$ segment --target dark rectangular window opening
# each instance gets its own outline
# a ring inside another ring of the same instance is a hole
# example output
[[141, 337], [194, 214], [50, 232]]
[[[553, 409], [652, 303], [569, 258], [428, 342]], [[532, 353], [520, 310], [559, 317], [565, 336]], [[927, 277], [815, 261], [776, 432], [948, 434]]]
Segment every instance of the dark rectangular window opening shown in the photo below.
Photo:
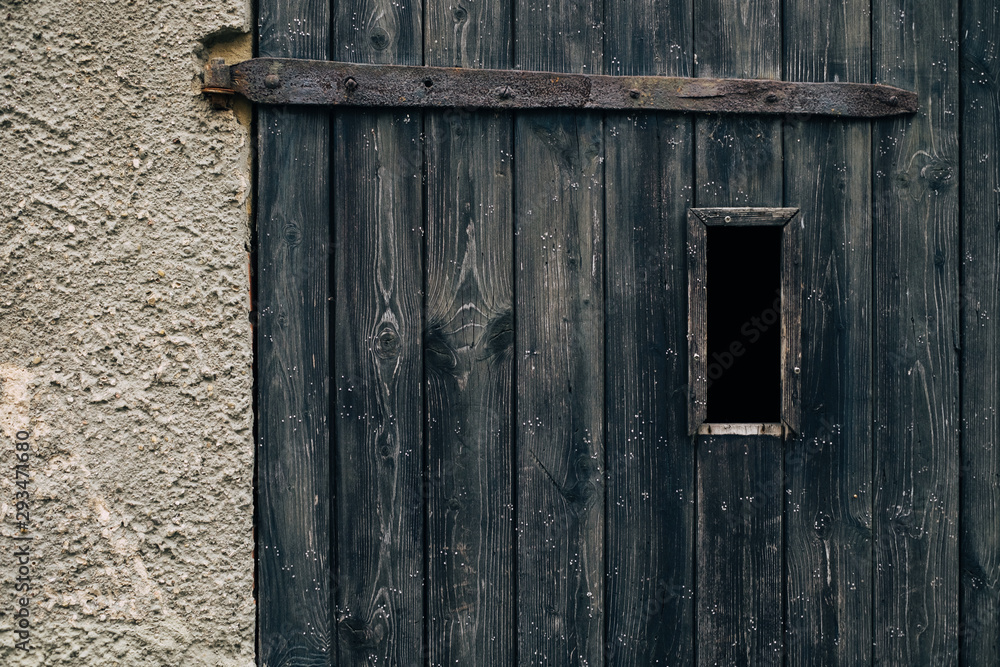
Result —
[[782, 226], [712, 226], [707, 229], [707, 421], [713, 423], [772, 423], [781, 421], [781, 296]]

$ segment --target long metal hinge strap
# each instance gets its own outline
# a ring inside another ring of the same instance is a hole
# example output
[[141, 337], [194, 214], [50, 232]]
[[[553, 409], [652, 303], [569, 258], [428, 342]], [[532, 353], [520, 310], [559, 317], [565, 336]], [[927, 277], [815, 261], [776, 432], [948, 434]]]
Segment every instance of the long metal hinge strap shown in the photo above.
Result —
[[516, 109], [550, 108], [559, 109], [658, 110], [686, 112], [784, 115], [815, 115], [866, 118], [887, 117], [915, 112], [919, 107], [916, 93], [885, 85], [853, 83], [805, 83], [768, 80], [693, 78], [650, 76], [618, 76], [509, 70], [361, 64], [298, 59], [257, 58], [230, 65], [216, 58], [206, 68], [204, 93], [217, 97], [237, 93], [258, 104], [377, 107]]

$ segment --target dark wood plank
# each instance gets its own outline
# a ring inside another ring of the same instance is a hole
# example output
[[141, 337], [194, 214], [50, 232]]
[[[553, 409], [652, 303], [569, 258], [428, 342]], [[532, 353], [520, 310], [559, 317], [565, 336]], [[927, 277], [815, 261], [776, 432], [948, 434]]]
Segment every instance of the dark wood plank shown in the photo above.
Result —
[[[781, 530], [782, 479], [773, 474], [775, 452], [781, 452], [782, 437], [770, 435], [702, 435], [698, 437], [697, 502], [697, 627], [698, 665], [782, 665], [780, 582], [782, 573]], [[779, 591], [765, 590], [766, 586], [777, 587]]]
[[[426, 661], [424, 614], [424, 474], [422, 246], [424, 199], [421, 179], [423, 170], [422, 117], [419, 113], [386, 111], [344, 111], [335, 115], [334, 218], [336, 247], [335, 408], [337, 447], [338, 665], [422, 664]], [[335, 5], [334, 52], [337, 57], [357, 62], [421, 63], [422, 57], [421, 3], [371, 3], [358, 0]]]
[[[516, 614], [514, 588], [512, 381], [513, 367], [513, 245], [512, 178], [513, 126], [511, 115], [457, 110], [427, 114], [427, 211], [425, 327], [426, 426], [429, 470], [427, 478], [428, 646], [430, 665], [514, 665], [516, 644]], [[427, 2], [425, 61], [430, 66], [509, 67], [511, 8], [510, 2], [471, 3], [460, 7], [442, 0]]]
[[505, 69], [512, 67], [512, 0], [458, 3], [441, 0], [425, 0], [426, 12], [425, 40], [424, 47], [425, 65], [444, 67], [482, 68]]
[[[257, 515], [258, 657], [262, 665], [322, 666], [332, 663], [331, 519], [327, 500], [330, 496], [330, 433], [326, 410], [330, 402], [329, 317], [330, 234], [329, 215], [329, 119], [322, 111], [259, 109], [257, 118], [259, 171], [256, 291], [257, 324], [258, 396]], [[259, 6], [259, 53], [271, 57], [329, 58], [329, 3], [310, 0], [264, 1]], [[292, 20], [299, 21], [303, 31], [291, 34], [285, 27]]]
[[[525, 664], [603, 664], [604, 624], [604, 456], [603, 393], [604, 387], [603, 210], [602, 119], [592, 113], [526, 112], [517, 116], [515, 128], [515, 343], [517, 390], [516, 445], [516, 480], [518, 627], [518, 662]], [[515, 68], [598, 73], [602, 67], [601, 7], [560, 0], [544, 4], [520, 0], [515, 9], [517, 19]]]
[[997, 212], [1000, 207], [1000, 171], [997, 150], [1000, 145], [1000, 62], [996, 46], [1000, 41], [1000, 7], [990, 0], [967, 0], [963, 3], [962, 54], [962, 232], [963, 243], [962, 356], [962, 421], [963, 427], [961, 503], [962, 602], [960, 633], [962, 666], [1000, 664], [1000, 531], [996, 520], [1000, 501], [1000, 423], [997, 418], [997, 404], [1000, 391], [1000, 246], [997, 236]]
[[[607, 247], [606, 345], [607, 573], [608, 665], [689, 664], [693, 659], [693, 441], [687, 435], [685, 267], [686, 217], [692, 170], [691, 120], [647, 115], [631, 118], [615, 116], [606, 119], [607, 177]], [[635, 169], [637, 161], [648, 168]]]
[[[782, 571], [781, 532], [783, 465], [781, 438], [756, 435], [699, 436], [696, 459], [698, 492], [696, 600], [698, 665], [780, 665], [782, 642]], [[782, 153], [780, 121], [751, 118], [699, 118], [696, 122], [696, 205], [701, 206], [749, 206], [772, 207], [782, 204]], [[780, 3], [776, 0], [747, 3], [736, 0], [707, 0], [694, 3], [696, 76], [780, 79], [781, 51]]]
[[880, 0], [873, 4], [873, 71], [875, 80], [918, 91], [921, 111], [911, 119], [876, 122], [873, 129], [874, 277], [875, 496], [874, 501], [874, 661], [878, 664], [957, 664], [959, 561], [958, 540], [959, 480], [959, 359], [958, 113], [959, 35], [957, 4], [908, 0]]
[[707, 281], [707, 229], [702, 219], [693, 210], [689, 210], [687, 216], [687, 265], [688, 359], [688, 385], [686, 389], [688, 403], [687, 420], [687, 432], [692, 435], [697, 434], [701, 426], [707, 419], [708, 367], [708, 337], [707, 324], [708, 312]]
[[[860, 665], [871, 663], [871, 548], [872, 475], [871, 328], [871, 137], [869, 123], [814, 119], [788, 121], [784, 139], [786, 204], [801, 207], [802, 273], [807, 296], [802, 308], [802, 408], [799, 435], [786, 443], [785, 471], [787, 488], [785, 519], [786, 650], [789, 664]], [[786, 0], [784, 10], [785, 77], [791, 81], [870, 81], [870, 24], [868, 0]]]
[[403, 114], [350, 112], [337, 115], [335, 126], [336, 323], [335, 348], [337, 467], [337, 529], [339, 598], [337, 611], [340, 665], [366, 665], [375, 661], [409, 665], [423, 654], [423, 469], [422, 350], [421, 162], [412, 157], [420, 151], [420, 124]]
[[788, 433], [795, 434], [800, 432], [800, 409], [802, 346], [801, 338], [802, 306], [801, 219], [797, 214], [783, 229], [781, 244], [781, 345], [781, 421]]
[[[611, 113], [605, 119], [606, 277], [605, 403], [607, 480], [606, 497], [606, 665], [692, 664], [694, 655], [693, 585], [694, 459], [693, 442], [686, 434], [686, 324], [685, 287], [686, 209], [690, 204], [693, 181], [693, 121], [688, 117], [656, 113], [637, 114]], [[605, 74], [690, 76], [693, 63], [691, 0], [620, 0], [606, 16]]]
[[[781, 202], [781, 121], [757, 117], [698, 117], [696, 124], [697, 166], [697, 206], [778, 206]], [[699, 77], [731, 77], [781, 80], [781, 36], [779, 0], [764, 0], [748, 3], [738, 0], [702, 0], [694, 3], [694, 29], [696, 60], [695, 75]]]

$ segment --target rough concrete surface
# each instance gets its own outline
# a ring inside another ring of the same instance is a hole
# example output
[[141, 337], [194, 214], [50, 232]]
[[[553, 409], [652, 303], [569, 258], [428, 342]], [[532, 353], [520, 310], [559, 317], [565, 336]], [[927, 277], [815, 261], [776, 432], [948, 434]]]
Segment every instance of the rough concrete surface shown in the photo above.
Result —
[[[4, 665], [252, 665], [254, 654], [251, 334], [248, 318], [249, 133], [245, 114], [211, 110], [198, 93], [201, 64], [216, 52], [249, 56], [250, 5], [240, 0], [206, 3], [193, 0], [0, 0], [0, 495], [0, 663]], [[18, 650], [15, 628], [27, 613], [30, 651]]]

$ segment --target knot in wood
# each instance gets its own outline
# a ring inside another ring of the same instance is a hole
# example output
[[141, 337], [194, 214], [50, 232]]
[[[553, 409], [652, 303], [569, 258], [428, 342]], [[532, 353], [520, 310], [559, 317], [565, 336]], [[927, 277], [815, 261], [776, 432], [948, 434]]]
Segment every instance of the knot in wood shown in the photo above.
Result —
[[384, 50], [389, 44], [390, 40], [388, 32], [383, 27], [376, 26], [370, 31], [369, 38], [370, 42], [373, 48], [378, 51]]
[[380, 358], [387, 359], [398, 356], [400, 346], [398, 333], [392, 327], [385, 327], [376, 335], [375, 342], [375, 352]]

